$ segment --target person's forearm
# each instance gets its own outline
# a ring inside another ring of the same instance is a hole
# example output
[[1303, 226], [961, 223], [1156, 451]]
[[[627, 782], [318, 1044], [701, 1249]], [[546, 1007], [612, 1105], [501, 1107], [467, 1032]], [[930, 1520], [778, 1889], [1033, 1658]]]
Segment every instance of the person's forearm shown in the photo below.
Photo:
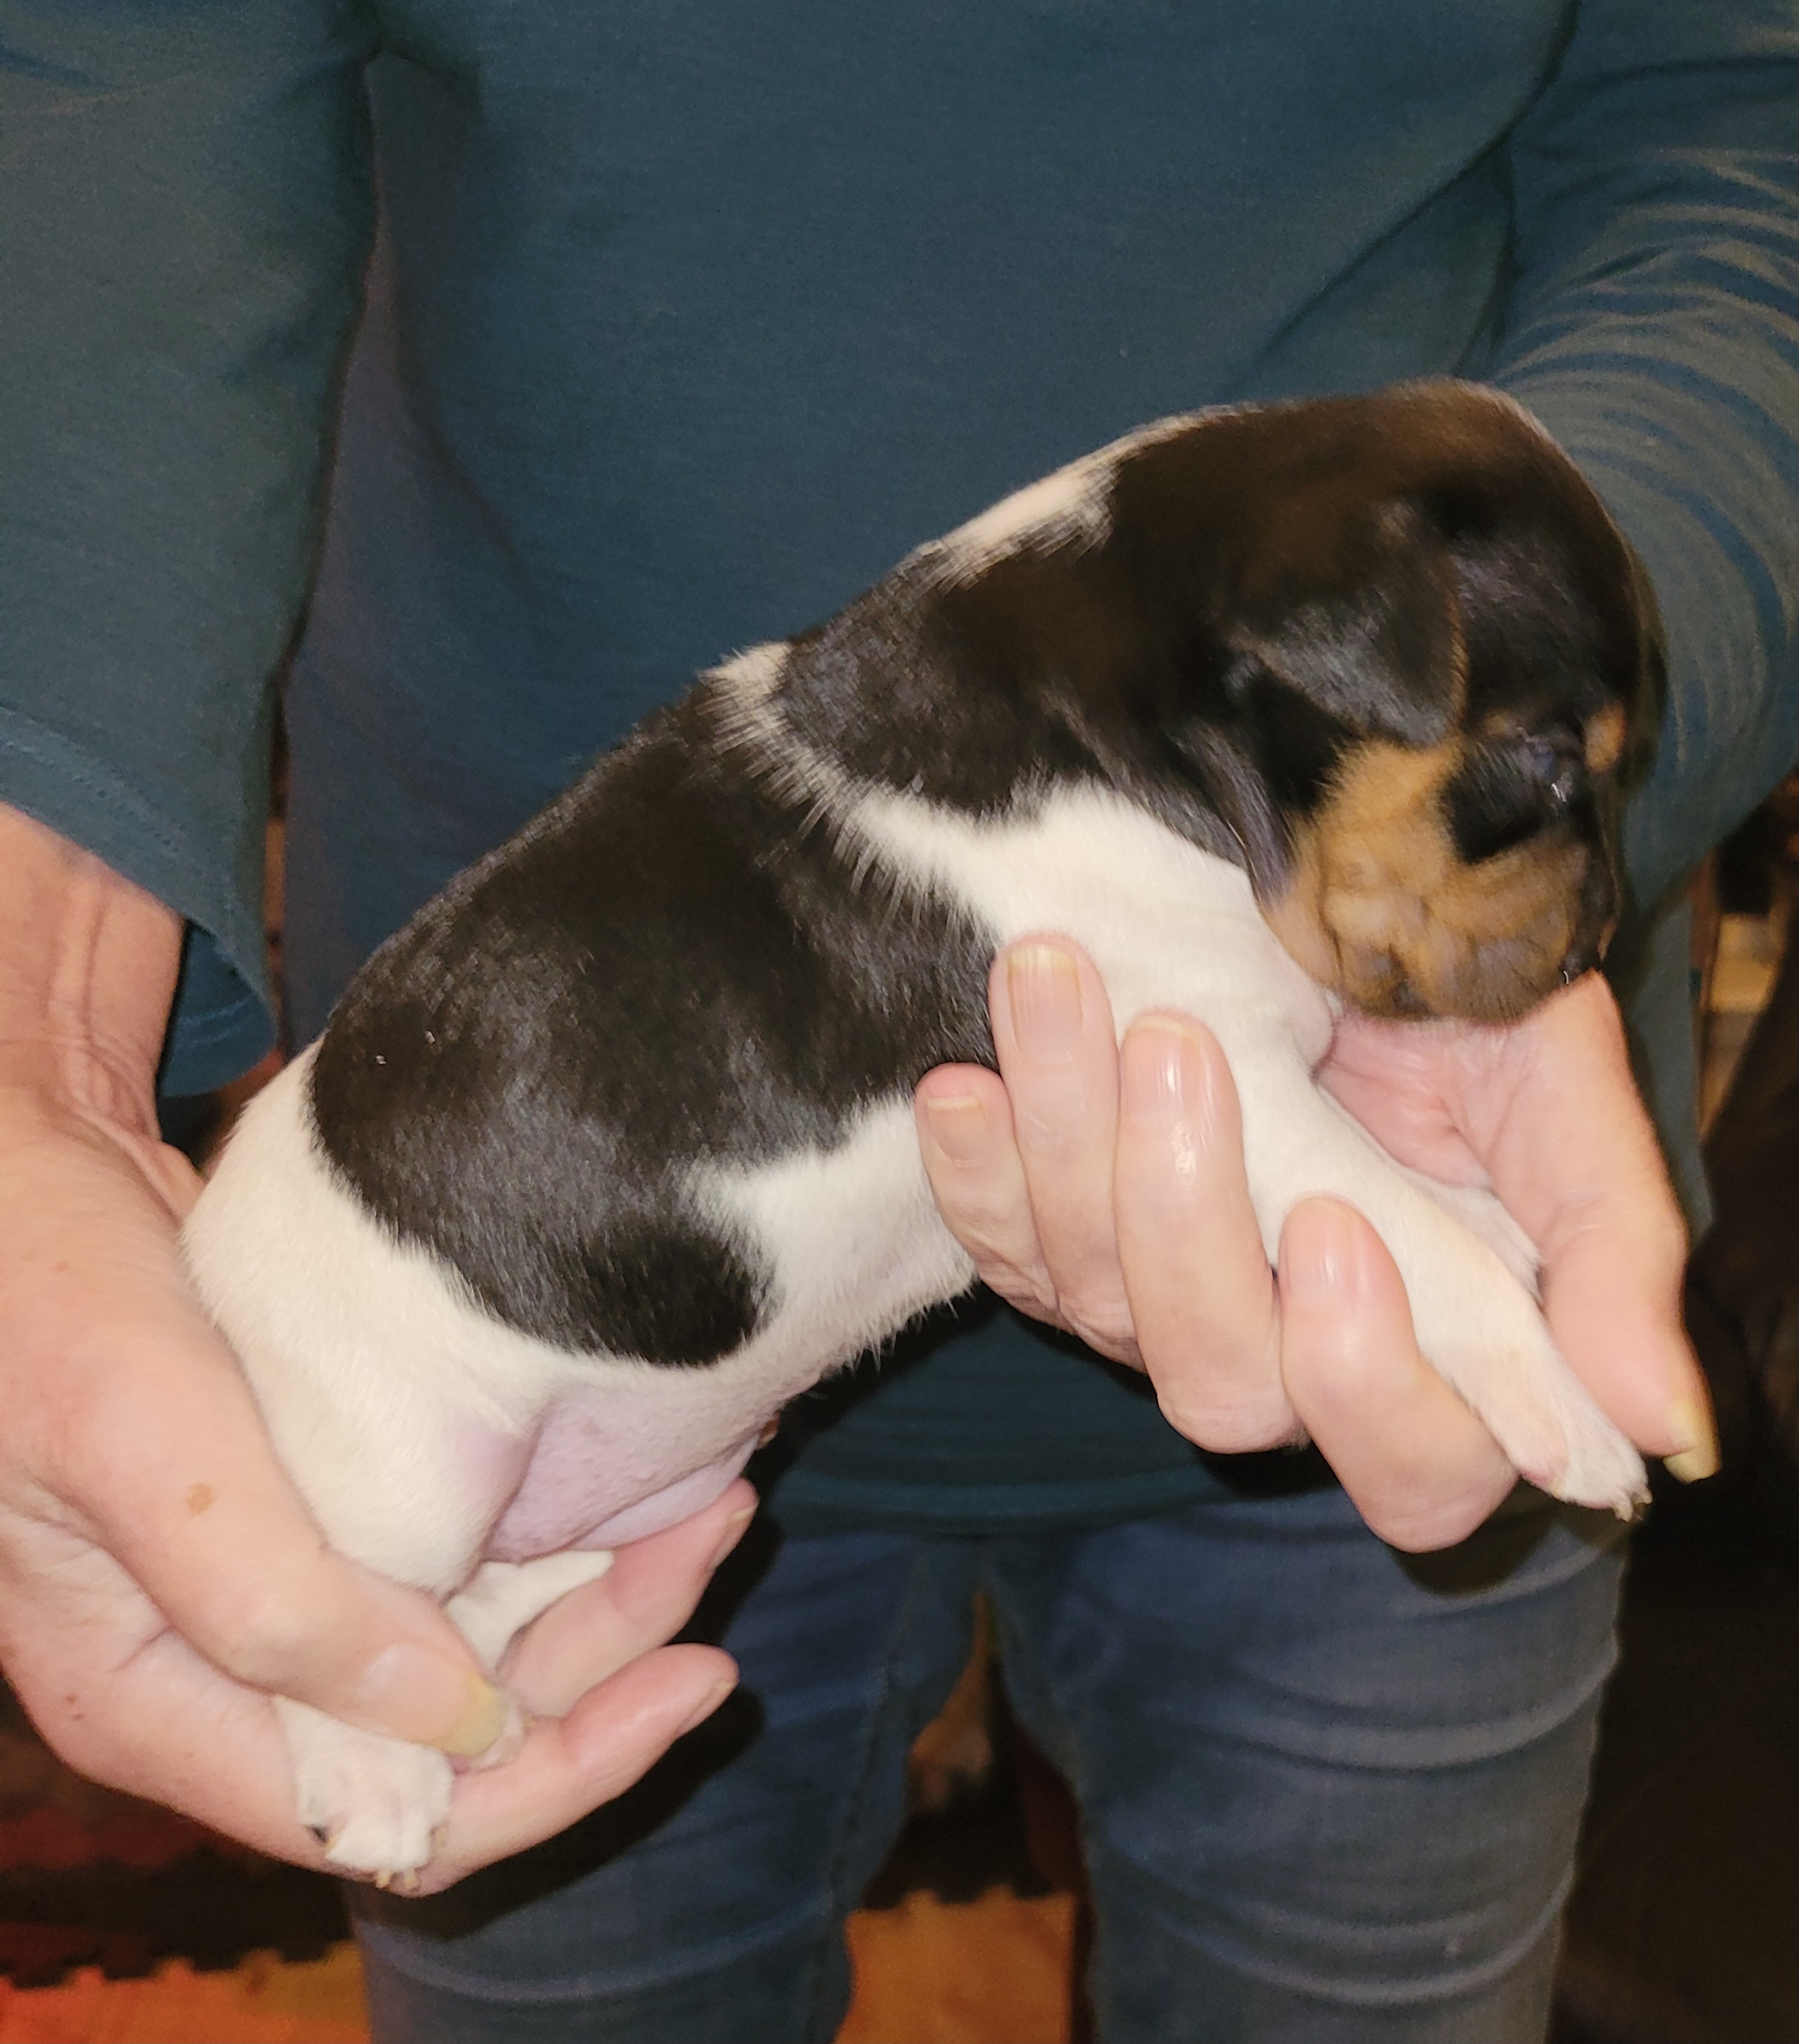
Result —
[[1516, 274], [1502, 313], [1493, 378], [1528, 405], [1597, 486], [1650, 571], [1666, 625], [1670, 701], [1653, 780], [1632, 803], [1627, 836], [1628, 866], [1639, 902], [1653, 902], [1787, 770], [1799, 745], [1793, 633], [1782, 605], [1799, 570], [1799, 185], [1791, 139], [1799, 117], [1799, 65], [1778, 13], [1743, 0], [1696, 9], [1678, 0], [1582, 0], [1556, 77], [1508, 144], [1516, 206]]
[[31, 1087], [56, 1097], [77, 1112], [148, 1138], [155, 1137], [154, 1078], [175, 985], [182, 937], [181, 918], [94, 856], [17, 810], [0, 804], [0, 1083]]
[[[264, 996], [259, 852], [267, 801], [270, 684], [294, 638], [319, 545], [336, 411], [375, 227], [372, 145], [363, 73], [379, 43], [375, 9], [327, 0], [261, 0], [252, 7], [191, 0], [121, 10], [104, 0], [7, 10], [0, 75], [0, 129], [7, 136], [6, 203], [0, 205], [0, 424], [7, 487], [0, 504], [0, 611], [6, 650], [0, 703], [0, 801], [13, 801], [103, 856], [193, 921], [252, 993]], [[260, 1055], [249, 1019], [221, 1039], [199, 1007], [185, 1014], [172, 1091], [203, 1092]]]

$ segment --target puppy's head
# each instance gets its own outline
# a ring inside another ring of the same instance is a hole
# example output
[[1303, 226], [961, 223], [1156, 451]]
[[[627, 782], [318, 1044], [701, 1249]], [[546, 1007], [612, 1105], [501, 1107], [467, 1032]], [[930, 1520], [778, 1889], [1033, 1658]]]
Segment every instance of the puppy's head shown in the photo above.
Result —
[[1620, 790], [1653, 734], [1659, 691], [1659, 637], [1647, 583], [1597, 497], [1545, 435], [1507, 400], [1470, 386], [1444, 384], [1256, 414], [1240, 452], [1252, 464], [1213, 617], [1226, 652], [1220, 676], [1234, 754], [1251, 763], [1273, 859], [1251, 862], [1265, 915], [1287, 949], [1315, 977], [1372, 1013], [1509, 1020], [1598, 962], [1617, 912]]

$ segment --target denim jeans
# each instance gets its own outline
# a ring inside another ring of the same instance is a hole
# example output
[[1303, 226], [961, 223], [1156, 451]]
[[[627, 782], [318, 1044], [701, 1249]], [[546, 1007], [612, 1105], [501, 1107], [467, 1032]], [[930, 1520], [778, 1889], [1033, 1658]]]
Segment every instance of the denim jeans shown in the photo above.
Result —
[[1611, 1663], [1620, 1529], [1520, 1491], [1481, 1534], [1443, 1556], [1402, 1558], [1371, 1537], [1333, 1487], [1216, 1503], [1109, 1527], [965, 1539], [869, 1531], [787, 1538], [762, 1523], [721, 1574], [700, 1620], [742, 1663], [740, 1692], [628, 1795], [549, 1844], [423, 1902], [355, 1892], [376, 2038], [395, 2044], [829, 2044], [851, 1991], [840, 1927], [902, 1822], [906, 1747], [952, 1686], [969, 1647], [971, 1593], [984, 1586], [996, 1612], [1009, 1690], [1022, 1723], [1073, 1785], [1082, 1812], [1097, 1926], [1090, 1982], [1100, 2036], [1114, 2044], [1382, 2039], [1386, 2044], [1521, 2044], [1540, 2038], [1601, 1685]]

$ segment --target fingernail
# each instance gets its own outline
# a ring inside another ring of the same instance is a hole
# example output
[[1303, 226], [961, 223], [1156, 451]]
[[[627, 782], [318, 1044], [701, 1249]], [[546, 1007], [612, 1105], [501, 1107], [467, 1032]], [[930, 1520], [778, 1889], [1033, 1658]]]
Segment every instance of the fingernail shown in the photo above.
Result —
[[1151, 1016], [1137, 1018], [1126, 1032], [1121, 1054], [1121, 1103], [1124, 1112], [1132, 1119], [1159, 1124], [1187, 1119], [1204, 1106], [1198, 1043], [1190, 1031], [1173, 1018]]
[[1007, 982], [1013, 1029], [1020, 1047], [1036, 1057], [1060, 1059], [1071, 1056], [1080, 1034], [1082, 1006], [1078, 976], [1074, 961], [1065, 952], [1047, 945], [1024, 943], [1008, 953]]
[[758, 1506], [749, 1506], [734, 1514], [728, 1521], [708, 1564], [709, 1569], [716, 1570], [739, 1543], [749, 1524], [756, 1515]]
[[925, 1112], [932, 1138], [952, 1162], [961, 1164], [974, 1162], [985, 1153], [990, 1135], [990, 1126], [984, 1105], [978, 1097], [971, 1093], [944, 1096], [927, 1093], [924, 1097]]
[[707, 1693], [698, 1707], [682, 1723], [675, 1735], [678, 1738], [695, 1729], [712, 1715], [737, 1685], [737, 1677], [733, 1676], [721, 1678]]
[[1720, 1466], [1720, 1454], [1714, 1423], [1709, 1408], [1694, 1400], [1683, 1400], [1676, 1404], [1670, 1416], [1670, 1431], [1686, 1445], [1663, 1458], [1664, 1466], [1677, 1480], [1686, 1485], [1715, 1476]]
[[1347, 1215], [1330, 1201], [1320, 1201], [1309, 1208], [1297, 1225], [1289, 1225], [1278, 1275], [1282, 1293], [1312, 1304], [1342, 1295], [1353, 1281], [1354, 1246]]
[[530, 1727], [526, 1716], [513, 1699], [506, 1699], [506, 1719], [492, 1742], [473, 1757], [472, 1771], [485, 1772], [508, 1763], [522, 1750]]
[[471, 1758], [488, 1750], [506, 1728], [510, 1709], [505, 1695], [473, 1670], [414, 1642], [400, 1642], [384, 1650], [370, 1663], [349, 1702], [356, 1716], [372, 1720], [394, 1735], [459, 1757]]

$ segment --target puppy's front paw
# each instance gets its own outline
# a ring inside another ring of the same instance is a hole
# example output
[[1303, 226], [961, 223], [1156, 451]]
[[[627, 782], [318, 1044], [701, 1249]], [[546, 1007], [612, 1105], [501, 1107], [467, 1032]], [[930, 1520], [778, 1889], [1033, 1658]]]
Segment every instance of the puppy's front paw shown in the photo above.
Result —
[[1415, 1310], [1422, 1350], [1484, 1421], [1516, 1469], [1529, 1480], [1560, 1500], [1631, 1517], [1648, 1495], [1643, 1463], [1635, 1447], [1605, 1414], [1555, 1345], [1535, 1301], [1505, 1274], [1494, 1272], [1495, 1281], [1461, 1301], [1459, 1315], [1450, 1321]]
[[379, 1885], [404, 1882], [427, 1865], [448, 1813], [454, 1777], [450, 1762], [438, 1751], [361, 1730], [286, 1698], [275, 1700], [294, 1771], [298, 1819], [321, 1840], [332, 1863], [353, 1873], [372, 1876]]
[[1535, 1246], [1490, 1190], [1439, 1184], [1410, 1174], [1478, 1241], [1436, 1244], [1436, 1252], [1406, 1273], [1421, 1351], [1485, 1421], [1515, 1468], [1540, 1488], [1565, 1501], [1609, 1509], [1627, 1519], [1648, 1498], [1644, 1466], [1636, 1449], [1604, 1412], [1556, 1347], [1538, 1302], [1540, 1261]]
[[1569, 1502], [1610, 1510], [1628, 1520], [1650, 1499], [1647, 1474], [1641, 1455], [1628, 1438], [1604, 1413], [1570, 1370], [1567, 1378], [1574, 1390], [1562, 1417], [1566, 1457], [1559, 1478], [1549, 1486], [1553, 1494]]

